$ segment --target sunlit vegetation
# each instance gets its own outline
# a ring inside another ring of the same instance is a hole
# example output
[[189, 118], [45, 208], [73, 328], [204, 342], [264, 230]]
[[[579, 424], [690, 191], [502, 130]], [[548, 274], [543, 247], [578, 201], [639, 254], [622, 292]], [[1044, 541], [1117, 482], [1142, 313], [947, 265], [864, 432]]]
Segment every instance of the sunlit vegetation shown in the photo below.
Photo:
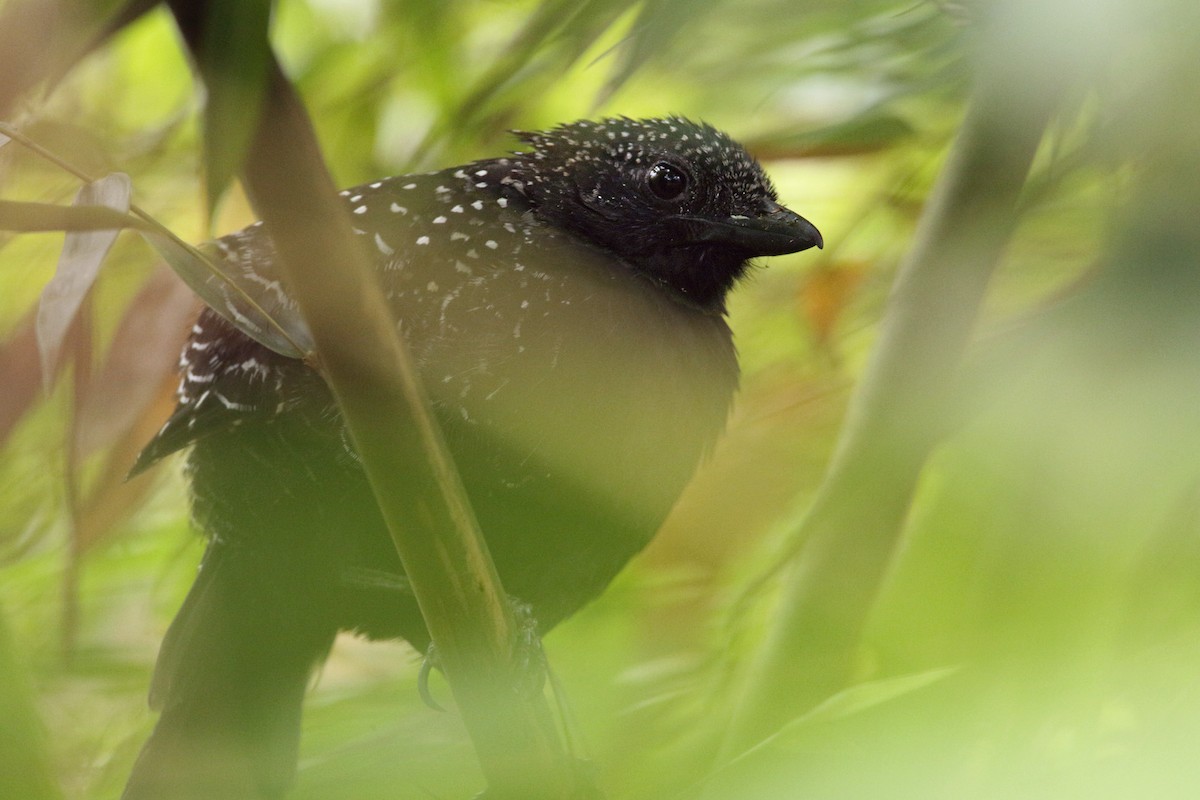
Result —
[[[763, 260], [729, 308], [745, 374], [728, 431], [654, 542], [597, 602], [545, 639], [570, 743], [609, 798], [996, 798], [1193, 797], [1200, 793], [1200, 682], [1200, 148], [1200, 12], [1187, 0], [892, 2], [614, 0], [478, 2], [281, 0], [273, 7], [272, 42], [315, 123], [327, 165], [339, 185], [500, 154], [518, 145], [509, 133], [587, 116], [680, 114], [709, 121], [743, 140], [772, 174], [782, 199], [821, 227], [825, 251]], [[98, 273], [76, 310], [37, 310], [63, 250], [63, 229], [79, 236], [82, 215], [40, 233], [10, 204], [0, 206], [0, 798], [115, 798], [154, 719], [144, 700], [158, 644], [192, 577], [202, 544], [190, 527], [178, 459], [126, 483], [123, 475], [173, 405], [175, 359], [198, 302], [136, 231], [120, 232]], [[197, 243], [255, 220], [237, 177], [238, 146], [205, 130], [247, 124], [209, 110], [166, 7], [144, 13], [73, 63], [71, 42], [87, 40], [121, 3], [0, 1], [0, 122], [0, 189], [0, 201], [70, 206], [84, 182], [117, 172], [129, 175], [133, 204], [184, 241]], [[470, 739], [456, 715], [426, 709], [415, 690], [419, 657], [405, 646], [342, 637], [310, 693], [296, 798], [469, 797], [484, 788]], [[64, 331], [56, 359], [37, 343], [55, 325]]]

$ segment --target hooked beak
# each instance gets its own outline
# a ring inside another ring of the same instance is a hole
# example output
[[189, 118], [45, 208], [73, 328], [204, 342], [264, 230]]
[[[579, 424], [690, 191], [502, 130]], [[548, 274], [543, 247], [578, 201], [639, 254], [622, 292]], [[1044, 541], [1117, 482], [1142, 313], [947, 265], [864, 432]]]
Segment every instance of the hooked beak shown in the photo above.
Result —
[[747, 251], [753, 256], [772, 256], [798, 252], [814, 247], [823, 248], [823, 237], [814, 225], [804, 218], [784, 207], [772, 202], [762, 215], [752, 217], [737, 215], [721, 220], [702, 219], [681, 217], [679, 221], [688, 223], [693, 240], [697, 242], [718, 242], [734, 245]]

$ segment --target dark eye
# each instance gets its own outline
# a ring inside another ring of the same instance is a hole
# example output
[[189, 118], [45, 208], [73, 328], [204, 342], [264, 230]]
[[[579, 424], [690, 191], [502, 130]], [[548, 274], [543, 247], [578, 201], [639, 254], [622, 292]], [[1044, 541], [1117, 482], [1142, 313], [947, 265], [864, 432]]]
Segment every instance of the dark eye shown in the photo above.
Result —
[[683, 170], [671, 164], [664, 162], [659, 162], [649, 169], [647, 178], [648, 186], [655, 196], [665, 201], [673, 201], [678, 200], [688, 191], [689, 177]]

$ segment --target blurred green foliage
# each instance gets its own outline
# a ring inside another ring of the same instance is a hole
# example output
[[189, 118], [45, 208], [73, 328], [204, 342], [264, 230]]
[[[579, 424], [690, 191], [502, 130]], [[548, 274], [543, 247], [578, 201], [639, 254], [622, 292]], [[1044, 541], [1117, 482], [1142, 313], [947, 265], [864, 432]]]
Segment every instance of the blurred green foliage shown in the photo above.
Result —
[[[730, 307], [746, 376], [728, 433], [654, 544], [604, 596], [545, 642], [581, 747], [611, 797], [832, 798], [1195, 797], [1200, 787], [1194, 751], [1200, 743], [1200, 464], [1200, 287], [1197, 12], [1187, 0], [939, 3], [930, 2], [521, 0], [280, 0], [273, 9], [272, 40], [308, 103], [339, 184], [494, 155], [516, 145], [505, 132], [598, 114], [682, 114], [718, 124], [761, 154], [786, 203], [818, 224], [829, 246], [819, 257], [782, 257], [752, 274]], [[171, 400], [168, 364], [135, 421], [113, 419], [131, 395], [92, 384], [157, 258], [133, 235], [121, 236], [89, 301], [67, 374], [42, 398], [27, 322], [57, 259], [61, 236], [0, 234], [0, 662], [5, 734], [18, 730], [29, 795], [114, 799], [152, 720], [143, 700], [158, 641], [190, 582], [200, 545], [188, 529], [184, 489], [173, 465], [131, 488], [118, 479]], [[896, 555], [856, 652], [856, 682], [745, 752], [716, 754], [775, 606], [780, 554], [824, 473], [849, 394], [877, 337], [890, 283], [958, 126], [974, 68], [1003, 70], [1017, 102], [1036, 103], [1052, 85], [1062, 97], [1022, 196], [1019, 225], [991, 286], [968, 359], [960, 425], [924, 468]], [[30, 94], [10, 123], [89, 174], [130, 173], [136, 202], [190, 242], [252, 221], [236, 183], [209, 217], [201, 175], [201, 104], [166, 12], [156, 9], [90, 55], [54, 89]], [[467, 797], [480, 786], [469, 743], [455, 717], [425, 710], [414, 692], [415, 657], [402, 646], [341, 640], [310, 697], [297, 798]], [[0, 144], [0, 198], [69, 204], [79, 181], [12, 143]], [[0, 736], [0, 765], [15, 756]]]

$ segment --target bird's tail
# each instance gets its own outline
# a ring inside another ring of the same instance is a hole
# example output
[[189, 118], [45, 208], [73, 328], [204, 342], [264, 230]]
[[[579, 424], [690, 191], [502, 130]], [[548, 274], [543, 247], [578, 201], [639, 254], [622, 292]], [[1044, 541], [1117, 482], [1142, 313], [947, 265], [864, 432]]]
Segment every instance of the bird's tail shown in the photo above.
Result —
[[243, 550], [233, 553], [217, 541], [207, 551], [196, 581], [169, 630], [161, 650], [150, 695], [151, 705], [161, 709], [160, 719], [138, 758], [121, 800], [255, 800], [280, 796], [292, 782], [297, 758], [302, 702], [314, 666], [326, 655], [336, 632], [334, 624], [323, 624], [309, 596], [301, 608], [297, 600], [306, 595], [288, 579], [287, 565], [266, 558], [254, 559]]

